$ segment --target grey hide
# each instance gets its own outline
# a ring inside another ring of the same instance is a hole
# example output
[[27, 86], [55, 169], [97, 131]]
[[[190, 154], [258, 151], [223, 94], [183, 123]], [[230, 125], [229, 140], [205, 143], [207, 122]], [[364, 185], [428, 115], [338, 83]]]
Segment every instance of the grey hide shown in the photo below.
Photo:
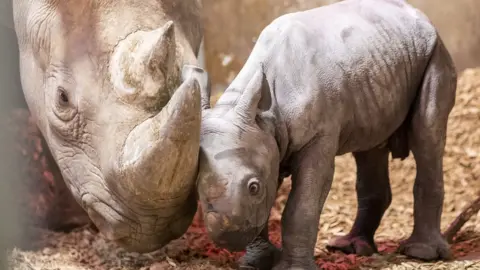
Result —
[[[214, 107], [203, 111], [198, 182], [197, 186], [208, 233], [216, 244], [231, 250], [247, 249], [240, 265], [269, 269], [317, 269], [313, 259], [321, 211], [332, 184], [335, 156], [352, 152], [357, 164], [357, 193], [359, 205], [355, 222], [350, 233], [331, 242], [329, 248], [368, 256], [377, 251], [374, 241], [374, 234], [391, 200], [388, 170], [389, 153], [402, 160], [412, 151], [417, 167], [414, 189], [414, 227], [411, 236], [401, 244], [399, 251], [411, 257], [428, 260], [445, 259], [451, 257], [450, 248], [439, 232], [444, 193], [442, 167], [448, 116], [455, 102], [457, 75], [451, 58], [435, 28], [423, 13], [401, 0], [347, 0], [342, 2], [306, 11], [287, 14], [276, 19], [262, 31], [254, 48], [244, 66]], [[282, 218], [282, 251], [276, 249], [268, 240], [267, 221], [282, 178], [292, 176], [292, 188]]]

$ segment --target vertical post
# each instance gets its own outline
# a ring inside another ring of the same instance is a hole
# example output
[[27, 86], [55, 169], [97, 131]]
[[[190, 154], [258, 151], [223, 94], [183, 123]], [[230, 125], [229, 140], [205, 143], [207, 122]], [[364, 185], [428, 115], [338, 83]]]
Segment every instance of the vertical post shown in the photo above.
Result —
[[22, 184], [20, 163], [22, 156], [20, 152], [15, 149], [15, 139], [8, 125], [8, 118], [13, 107], [17, 107], [23, 103], [25, 105], [22, 91], [20, 81], [18, 61], [18, 47], [13, 26], [12, 11], [12, 0], [0, 0], [0, 107], [0, 221], [0, 270], [8, 269], [7, 252], [15, 245], [19, 243], [23, 234], [23, 223], [21, 219], [24, 216], [20, 212], [20, 204], [22, 200]]

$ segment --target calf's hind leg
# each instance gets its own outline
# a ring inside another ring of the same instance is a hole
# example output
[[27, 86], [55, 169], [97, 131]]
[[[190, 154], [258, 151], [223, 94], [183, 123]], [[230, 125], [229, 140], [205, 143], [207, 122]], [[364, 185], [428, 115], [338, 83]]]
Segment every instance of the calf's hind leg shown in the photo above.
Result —
[[357, 167], [357, 177], [356, 186], [358, 206], [356, 218], [353, 226], [350, 232], [346, 235], [334, 239], [326, 246], [329, 251], [338, 250], [348, 254], [353, 253], [364, 256], [369, 256], [378, 251], [374, 242], [374, 235], [379, 225], [384, 213], [389, 206], [392, 198], [389, 180], [388, 161], [389, 151], [387, 147], [383, 147], [361, 152], [353, 153]]
[[417, 170], [414, 187], [414, 227], [411, 236], [400, 246], [399, 251], [408, 256], [424, 260], [449, 259], [451, 255], [449, 245], [441, 235], [440, 226], [444, 195], [443, 170], [443, 156], [446, 139], [447, 123], [448, 117], [455, 102], [456, 82], [456, 74], [451, 59], [440, 40], [425, 72], [423, 84], [416, 102], [409, 135], [409, 143], [417, 165]]

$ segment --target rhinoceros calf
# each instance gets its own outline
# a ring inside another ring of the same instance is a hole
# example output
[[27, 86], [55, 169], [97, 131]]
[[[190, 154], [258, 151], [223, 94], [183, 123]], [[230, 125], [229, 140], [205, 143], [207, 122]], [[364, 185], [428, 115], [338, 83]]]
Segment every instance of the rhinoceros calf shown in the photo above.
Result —
[[183, 65], [196, 64], [202, 36], [201, 0], [141, 0], [137, 1], [89, 0], [61, 1], [39, 0], [19, 0], [13, 2], [15, 29], [19, 44], [21, 81], [27, 103], [42, 132], [70, 190], [102, 233], [131, 250], [142, 252], [154, 250], [183, 234], [189, 226], [196, 211], [195, 181], [197, 173], [201, 113], [199, 81], [190, 76], [181, 77]]
[[[313, 258], [320, 215], [333, 179], [335, 156], [353, 152], [357, 165], [357, 191], [359, 206], [354, 226], [349, 234], [333, 242], [330, 247], [365, 255], [375, 252], [374, 234], [384, 213], [391, 201], [388, 170], [389, 152], [395, 158], [405, 159], [412, 150], [417, 166], [414, 193], [414, 226], [412, 235], [400, 246], [400, 251], [411, 257], [429, 260], [450, 257], [450, 250], [440, 231], [440, 220], [444, 195], [442, 165], [448, 116], [455, 102], [457, 77], [453, 63], [434, 27], [426, 16], [401, 0], [347, 0], [342, 2], [302, 12], [286, 14], [276, 19], [262, 31], [254, 48], [244, 66], [214, 107], [204, 111], [201, 134], [198, 189], [208, 233], [218, 245], [234, 250], [247, 250], [240, 264], [268, 270], [276, 257], [280, 259], [273, 269], [316, 269]], [[282, 178], [292, 175], [292, 188], [282, 218], [282, 254], [268, 241], [267, 220]]]

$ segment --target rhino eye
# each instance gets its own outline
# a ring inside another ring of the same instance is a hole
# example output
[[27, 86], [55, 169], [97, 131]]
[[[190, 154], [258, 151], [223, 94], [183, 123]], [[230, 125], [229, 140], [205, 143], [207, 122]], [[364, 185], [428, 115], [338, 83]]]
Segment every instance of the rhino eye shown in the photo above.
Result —
[[56, 90], [55, 95], [53, 102], [53, 112], [57, 118], [65, 122], [72, 120], [76, 115], [78, 111], [76, 107], [73, 103], [73, 99], [70, 93], [63, 87], [59, 86]]
[[260, 189], [260, 185], [258, 180], [256, 179], [251, 179], [248, 183], [248, 190], [250, 194], [250, 195], [254, 196], [258, 194]]
[[59, 105], [64, 106], [68, 106], [69, 104], [69, 97], [67, 91], [62, 87], [58, 87], [58, 99]]

